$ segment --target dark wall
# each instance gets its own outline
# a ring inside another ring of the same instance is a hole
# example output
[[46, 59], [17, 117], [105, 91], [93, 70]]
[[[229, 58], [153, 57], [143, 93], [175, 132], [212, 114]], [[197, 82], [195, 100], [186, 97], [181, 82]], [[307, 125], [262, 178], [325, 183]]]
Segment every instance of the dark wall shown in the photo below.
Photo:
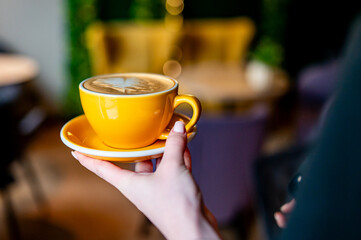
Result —
[[291, 75], [296, 75], [304, 67], [313, 63], [318, 63], [333, 58], [337, 58], [342, 50], [350, 25], [355, 18], [357, 14], [361, 9], [361, 2], [352, 0], [334, 1], [308, 0], [292, 0], [290, 5], [285, 35], [285, 68], [289, 71]]

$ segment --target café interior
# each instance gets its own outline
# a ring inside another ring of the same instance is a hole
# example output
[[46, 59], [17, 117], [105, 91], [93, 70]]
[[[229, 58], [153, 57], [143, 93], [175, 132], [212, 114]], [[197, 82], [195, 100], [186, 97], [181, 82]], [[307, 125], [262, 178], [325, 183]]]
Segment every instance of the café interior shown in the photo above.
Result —
[[[188, 144], [192, 158], [192, 174], [202, 193], [206, 205], [216, 218], [223, 239], [246, 239], [251, 240], [276, 239], [282, 231], [275, 222], [274, 213], [291, 198], [289, 185], [317, 137], [323, 115], [336, 87], [341, 55], [349, 27], [360, 8], [331, 3], [324, 12], [321, 1], [276, 0], [207, 0], [84, 0], [72, 1], [0, 0], [0, 106], [1, 114], [0, 201], [0, 239], [72, 239], [76, 240], [121, 239], [165, 239], [160, 231], [125, 197], [115, 188], [83, 167], [71, 155], [72, 149], [61, 139], [62, 127], [83, 112], [79, 96], [79, 83], [89, 77], [103, 74], [132, 72], [155, 73], [172, 77], [179, 82], [179, 94], [191, 94], [198, 98], [203, 106], [201, 116], [197, 124], [196, 135]], [[192, 116], [192, 109], [183, 103], [174, 111], [187, 116]], [[123, 168], [132, 170], [135, 163], [119, 160], [114, 163]]]

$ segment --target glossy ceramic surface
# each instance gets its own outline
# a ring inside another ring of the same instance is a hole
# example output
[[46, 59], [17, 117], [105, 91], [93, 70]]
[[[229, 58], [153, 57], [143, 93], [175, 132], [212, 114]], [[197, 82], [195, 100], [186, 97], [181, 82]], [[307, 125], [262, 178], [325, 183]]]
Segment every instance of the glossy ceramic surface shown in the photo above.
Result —
[[[92, 78], [111, 77], [130, 77], [162, 78], [174, 82], [174, 86], [167, 90], [155, 93], [134, 95], [118, 95], [97, 93], [86, 89], [83, 86], [84, 80], [79, 86], [81, 102], [85, 115], [93, 129], [103, 142], [112, 147], [126, 149], [132, 149], [150, 145], [158, 139], [166, 139], [168, 134], [164, 130], [170, 121], [175, 108], [182, 103], [189, 103], [193, 109], [193, 116], [186, 126], [187, 133], [194, 126], [200, 117], [201, 105], [196, 97], [185, 95], [178, 95], [178, 84], [176, 80], [162, 75], [154, 74], [128, 73], [126, 74], [117, 74], [98, 76]], [[121, 127], [121, 131], [117, 130]]]
[[[158, 140], [148, 146], [141, 148], [129, 150], [130, 149], [118, 149], [112, 148], [104, 144], [99, 138], [92, 128], [84, 115], [80, 115], [66, 123], [62, 128], [60, 135], [61, 139], [65, 145], [72, 149], [80, 152], [86, 155], [103, 160], [125, 162], [134, 162], [148, 160], [162, 156], [163, 152], [164, 152], [165, 140]], [[179, 120], [187, 124], [190, 120], [187, 116], [175, 113], [166, 129], [168, 133], [174, 124], [174, 122]], [[197, 130], [195, 126], [187, 135], [188, 137], [188, 141], [191, 141], [196, 134]]]

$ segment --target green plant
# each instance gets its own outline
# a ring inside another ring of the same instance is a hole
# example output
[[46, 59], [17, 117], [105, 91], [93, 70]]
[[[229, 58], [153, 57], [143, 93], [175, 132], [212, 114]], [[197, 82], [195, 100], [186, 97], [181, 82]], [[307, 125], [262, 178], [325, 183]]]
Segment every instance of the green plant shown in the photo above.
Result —
[[275, 67], [280, 67], [282, 63], [284, 55], [283, 52], [283, 47], [278, 43], [274, 41], [270, 38], [266, 36], [262, 38], [261, 39], [255, 49], [250, 55], [252, 60], [257, 60], [262, 62], [270, 66]]
[[67, 69], [68, 73], [67, 82], [67, 88], [64, 106], [64, 114], [69, 117], [78, 115], [82, 112], [78, 88], [79, 83], [84, 79], [89, 77], [91, 74], [91, 68], [88, 53], [85, 44], [84, 33], [89, 24], [93, 22], [97, 17], [95, 6], [96, 0], [67, 0], [67, 24], [66, 26], [68, 30], [67, 41]]
[[142, 20], [157, 19], [162, 18], [164, 17], [166, 12], [165, 9], [165, 0], [133, 0], [130, 9], [130, 18], [136, 20]]

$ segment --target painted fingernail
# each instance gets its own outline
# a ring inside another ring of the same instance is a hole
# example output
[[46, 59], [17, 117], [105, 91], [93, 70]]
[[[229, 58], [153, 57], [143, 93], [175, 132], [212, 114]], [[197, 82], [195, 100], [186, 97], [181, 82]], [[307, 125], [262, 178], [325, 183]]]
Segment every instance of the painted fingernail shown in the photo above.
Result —
[[75, 151], [72, 151], [71, 153], [74, 158], [78, 160], [78, 158], [76, 154], [75, 155]]
[[289, 208], [289, 203], [288, 203], [284, 204], [284, 205], [280, 207], [281, 212], [287, 212], [287, 211]]
[[174, 132], [181, 133], [185, 133], [185, 127], [183, 122], [179, 121], [178, 121], [176, 122], [175, 123], [173, 129]]

